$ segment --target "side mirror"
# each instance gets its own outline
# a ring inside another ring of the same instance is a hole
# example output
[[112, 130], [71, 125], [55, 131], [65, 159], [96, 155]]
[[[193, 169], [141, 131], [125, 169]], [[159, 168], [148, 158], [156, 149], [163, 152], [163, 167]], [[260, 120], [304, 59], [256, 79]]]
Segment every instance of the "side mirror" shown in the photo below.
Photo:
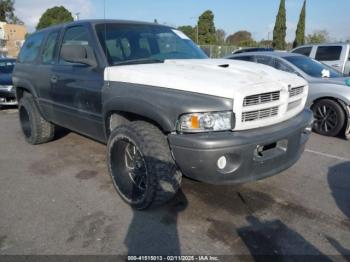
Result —
[[94, 67], [98, 66], [94, 57], [92, 49], [88, 46], [78, 45], [63, 45], [61, 51], [61, 57], [66, 61], [72, 63], [76, 63], [88, 65]]

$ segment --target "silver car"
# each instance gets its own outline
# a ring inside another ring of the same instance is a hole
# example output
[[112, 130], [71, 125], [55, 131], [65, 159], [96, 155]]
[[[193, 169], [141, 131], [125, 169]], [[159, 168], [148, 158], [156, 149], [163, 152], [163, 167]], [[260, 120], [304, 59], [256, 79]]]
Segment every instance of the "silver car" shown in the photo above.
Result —
[[280, 70], [296, 74], [308, 81], [309, 85], [309, 93], [308, 100], [306, 105], [311, 108], [314, 113], [315, 120], [314, 127], [314, 132], [327, 136], [336, 136], [344, 133], [347, 138], [350, 138], [350, 78], [345, 76], [331, 67], [303, 55], [293, 53], [281, 52], [254, 52], [229, 56], [228, 59], [233, 59], [254, 62], [268, 65]]

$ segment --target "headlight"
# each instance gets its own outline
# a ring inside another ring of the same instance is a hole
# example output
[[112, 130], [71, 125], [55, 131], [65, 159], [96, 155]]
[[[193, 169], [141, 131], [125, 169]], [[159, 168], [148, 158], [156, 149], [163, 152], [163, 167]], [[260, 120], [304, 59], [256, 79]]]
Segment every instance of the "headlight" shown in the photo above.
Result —
[[225, 131], [233, 129], [233, 112], [229, 111], [219, 112], [197, 113], [192, 113], [186, 114], [181, 116], [178, 122], [177, 129], [178, 132], [191, 133], [199, 132], [220, 131]]

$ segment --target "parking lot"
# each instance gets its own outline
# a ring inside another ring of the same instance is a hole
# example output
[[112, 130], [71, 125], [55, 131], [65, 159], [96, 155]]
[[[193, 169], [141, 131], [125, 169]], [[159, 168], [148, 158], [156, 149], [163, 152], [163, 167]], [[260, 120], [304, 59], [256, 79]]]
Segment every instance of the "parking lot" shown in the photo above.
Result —
[[346, 260], [345, 256], [350, 254], [350, 142], [339, 138], [327, 138], [313, 134], [302, 158], [295, 166], [280, 175], [261, 181], [238, 186], [214, 186], [184, 179], [182, 189], [174, 200], [163, 208], [141, 212], [133, 210], [119, 198], [113, 187], [107, 172], [105, 161], [105, 146], [74, 133], [62, 132], [54, 142], [38, 146], [31, 146], [25, 143], [19, 126], [16, 109], [0, 111], [0, 254], [130, 254], [237, 255], [247, 255], [251, 256], [279, 254], [290, 255], [327, 255], [331, 260], [333, 255]]

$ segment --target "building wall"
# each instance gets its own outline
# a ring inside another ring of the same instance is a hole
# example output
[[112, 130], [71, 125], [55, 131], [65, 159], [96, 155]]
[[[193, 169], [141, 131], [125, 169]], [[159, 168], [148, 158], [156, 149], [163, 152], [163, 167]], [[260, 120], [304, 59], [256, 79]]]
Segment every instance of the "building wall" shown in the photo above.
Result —
[[27, 32], [26, 27], [23, 25], [10, 24], [4, 23], [0, 23], [0, 40], [2, 40], [3, 44], [3, 49], [9, 58], [10, 57], [17, 57], [18, 54], [23, 43], [25, 39], [25, 36]]

